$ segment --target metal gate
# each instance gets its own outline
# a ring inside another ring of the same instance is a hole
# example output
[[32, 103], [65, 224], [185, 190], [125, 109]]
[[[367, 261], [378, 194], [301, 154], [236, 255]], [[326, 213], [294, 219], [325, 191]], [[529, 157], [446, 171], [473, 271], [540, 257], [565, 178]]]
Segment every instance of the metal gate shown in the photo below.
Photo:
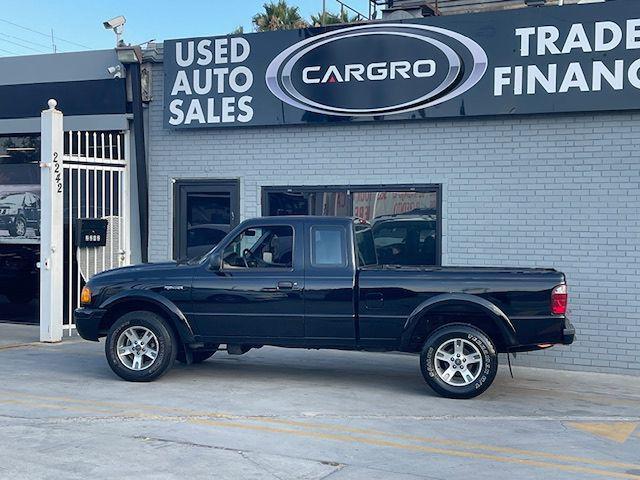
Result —
[[[63, 323], [64, 333], [71, 334], [75, 326], [73, 322], [73, 310], [79, 306], [80, 292], [85, 283], [96, 273], [130, 264], [129, 227], [130, 201], [129, 197], [128, 180], [129, 171], [127, 157], [129, 149], [129, 137], [127, 132], [86, 132], [72, 131], [64, 133], [62, 164], [63, 168], [64, 252], [64, 318]], [[106, 246], [80, 248], [79, 244], [78, 219], [90, 219], [107, 219]]]

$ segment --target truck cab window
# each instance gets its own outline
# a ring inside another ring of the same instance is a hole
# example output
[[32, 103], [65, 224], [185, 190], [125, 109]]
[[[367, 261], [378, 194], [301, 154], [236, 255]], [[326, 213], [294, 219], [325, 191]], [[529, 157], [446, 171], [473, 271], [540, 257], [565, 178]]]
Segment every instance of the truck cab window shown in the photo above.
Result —
[[242, 231], [230, 244], [225, 247], [223, 255], [223, 269], [231, 269], [274, 268], [283, 268], [288, 269], [292, 268], [293, 238], [293, 229], [289, 226], [265, 226], [263, 227], [249, 228]]
[[311, 262], [313, 266], [323, 267], [334, 266], [346, 266], [346, 239], [345, 230], [340, 227], [329, 226], [325, 227], [319, 226], [312, 228]]

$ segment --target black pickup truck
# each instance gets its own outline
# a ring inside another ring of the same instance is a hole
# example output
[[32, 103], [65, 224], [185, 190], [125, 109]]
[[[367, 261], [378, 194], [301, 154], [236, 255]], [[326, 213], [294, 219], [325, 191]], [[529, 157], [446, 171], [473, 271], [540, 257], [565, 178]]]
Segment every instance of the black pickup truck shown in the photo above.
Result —
[[224, 343], [229, 354], [241, 354], [264, 345], [316, 349], [419, 352], [421, 369], [426, 382], [439, 394], [454, 398], [471, 398], [488, 389], [497, 374], [498, 352], [530, 351], [573, 342], [575, 332], [566, 316], [567, 289], [563, 273], [550, 269], [399, 266], [378, 264], [371, 225], [358, 219], [329, 217], [291, 216], [247, 220], [228, 234], [211, 252], [190, 261], [140, 265], [112, 270], [93, 276], [81, 293], [82, 307], [74, 311], [77, 330], [83, 338], [95, 341], [107, 335], [105, 348], [108, 362], [116, 374], [128, 381], [152, 381], [166, 372], [177, 359], [188, 364], [205, 361]]

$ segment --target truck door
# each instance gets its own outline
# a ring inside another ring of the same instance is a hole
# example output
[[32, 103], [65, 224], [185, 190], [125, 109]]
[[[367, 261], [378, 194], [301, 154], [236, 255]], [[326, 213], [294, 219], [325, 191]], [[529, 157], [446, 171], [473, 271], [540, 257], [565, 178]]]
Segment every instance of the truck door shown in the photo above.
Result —
[[294, 235], [294, 224], [274, 223], [246, 227], [222, 250], [220, 271], [203, 268], [194, 276], [192, 291], [192, 309], [191, 316], [198, 334], [210, 337], [231, 339], [235, 337], [254, 338], [299, 339], [304, 336], [304, 280], [302, 235]]
[[354, 300], [355, 270], [351, 253], [351, 229], [347, 229], [345, 224], [305, 222], [305, 336], [308, 343], [320, 346], [354, 346], [356, 335]]

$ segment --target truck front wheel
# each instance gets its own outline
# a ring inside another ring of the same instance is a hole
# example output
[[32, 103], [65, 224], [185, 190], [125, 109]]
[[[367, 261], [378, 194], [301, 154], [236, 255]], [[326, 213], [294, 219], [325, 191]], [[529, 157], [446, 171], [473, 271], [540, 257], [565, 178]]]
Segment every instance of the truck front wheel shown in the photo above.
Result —
[[166, 323], [163, 318], [154, 313], [146, 311], [135, 311], [122, 315], [110, 328], [105, 345], [105, 352], [109, 365], [114, 372], [124, 380], [138, 382], [148, 382], [158, 378], [168, 371], [175, 361], [177, 350], [176, 341], [170, 327]]
[[492, 341], [484, 332], [469, 324], [456, 323], [443, 326], [434, 331], [426, 340], [420, 355], [421, 371], [426, 382], [436, 393], [449, 398], [466, 399], [476, 397], [485, 391], [492, 383], [496, 376], [498, 364], [497, 351]]

